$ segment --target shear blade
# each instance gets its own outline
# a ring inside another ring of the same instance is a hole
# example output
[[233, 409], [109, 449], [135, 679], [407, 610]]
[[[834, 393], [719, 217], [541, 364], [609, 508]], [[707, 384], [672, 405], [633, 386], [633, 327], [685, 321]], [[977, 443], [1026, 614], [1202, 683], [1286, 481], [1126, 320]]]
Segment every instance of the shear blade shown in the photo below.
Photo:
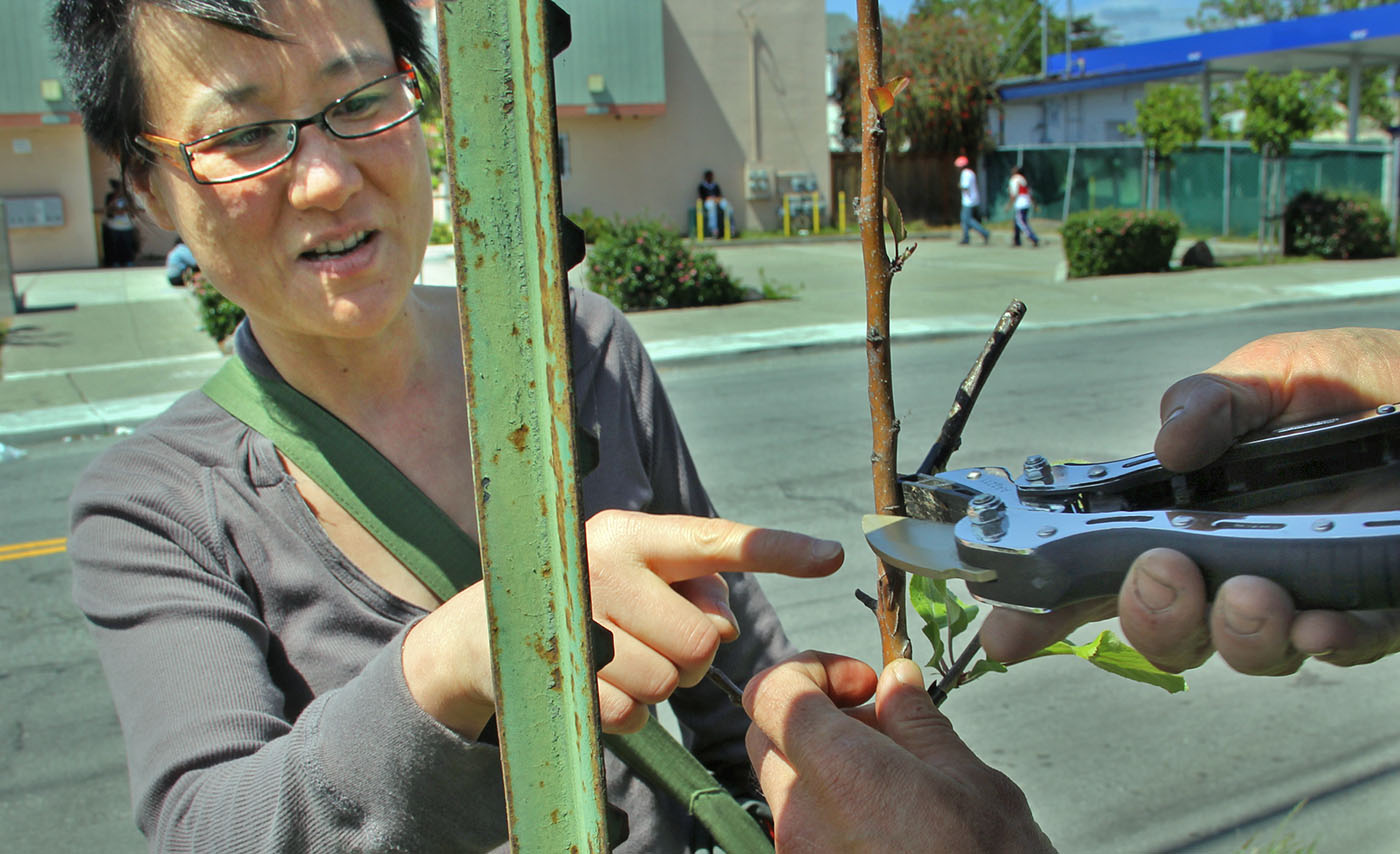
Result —
[[876, 555], [888, 564], [909, 572], [938, 580], [957, 579], [977, 583], [994, 581], [997, 576], [994, 570], [969, 568], [963, 565], [958, 555], [954, 524], [900, 516], [869, 514], [862, 517], [862, 525], [867, 541]]

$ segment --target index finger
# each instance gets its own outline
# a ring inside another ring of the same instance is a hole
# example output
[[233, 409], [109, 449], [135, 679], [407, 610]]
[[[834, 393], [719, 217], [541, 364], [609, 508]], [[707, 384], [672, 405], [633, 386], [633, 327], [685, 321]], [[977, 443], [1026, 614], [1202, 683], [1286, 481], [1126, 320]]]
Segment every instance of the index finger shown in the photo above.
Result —
[[629, 539], [650, 570], [668, 584], [720, 572], [750, 572], [773, 573], [796, 577], [817, 577], [829, 575], [840, 567], [844, 557], [841, 543], [788, 531], [757, 527], [718, 518], [632, 513], [614, 514], [610, 523], [629, 526], [627, 530], [618, 532]]

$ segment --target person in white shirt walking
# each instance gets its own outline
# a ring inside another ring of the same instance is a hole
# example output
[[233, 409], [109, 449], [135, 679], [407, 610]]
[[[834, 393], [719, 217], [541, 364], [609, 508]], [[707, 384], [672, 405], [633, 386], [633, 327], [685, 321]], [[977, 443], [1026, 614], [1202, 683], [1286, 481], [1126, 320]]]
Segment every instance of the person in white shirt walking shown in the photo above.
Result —
[[1038, 248], [1040, 241], [1029, 223], [1029, 215], [1033, 207], [1033, 202], [1029, 183], [1020, 165], [1013, 168], [1009, 184], [1009, 204], [1014, 210], [1013, 246], [1020, 246], [1023, 232], [1033, 245]]
[[958, 156], [953, 163], [961, 170], [959, 181], [961, 196], [961, 206], [960, 217], [962, 232], [960, 244], [969, 244], [969, 229], [974, 230], [981, 234], [985, 246], [989, 240], [988, 230], [976, 219], [975, 213], [979, 202], [979, 192], [975, 173], [970, 167], [968, 157]]

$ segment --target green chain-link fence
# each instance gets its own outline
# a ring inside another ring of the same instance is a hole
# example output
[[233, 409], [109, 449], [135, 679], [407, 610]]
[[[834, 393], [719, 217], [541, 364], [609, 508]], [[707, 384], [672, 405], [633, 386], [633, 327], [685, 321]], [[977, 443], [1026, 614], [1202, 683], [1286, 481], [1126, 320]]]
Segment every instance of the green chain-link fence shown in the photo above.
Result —
[[[1010, 146], [987, 153], [983, 160], [986, 211], [993, 221], [1009, 221], [1012, 213], [1006, 208], [1008, 182], [1012, 168], [1020, 163], [1033, 189], [1038, 217], [1059, 220], [1073, 212], [1106, 208], [1139, 209], [1148, 197], [1144, 149], [1137, 143], [1111, 144]], [[1258, 232], [1260, 159], [1244, 142], [1203, 142], [1195, 149], [1182, 151], [1173, 156], [1169, 168], [1159, 168], [1157, 208], [1176, 212], [1182, 219], [1187, 233], [1252, 237]], [[1286, 193], [1289, 198], [1306, 189], [1362, 193], [1383, 200], [1392, 183], [1386, 177], [1392, 167], [1387, 147], [1298, 144], [1286, 162]]]

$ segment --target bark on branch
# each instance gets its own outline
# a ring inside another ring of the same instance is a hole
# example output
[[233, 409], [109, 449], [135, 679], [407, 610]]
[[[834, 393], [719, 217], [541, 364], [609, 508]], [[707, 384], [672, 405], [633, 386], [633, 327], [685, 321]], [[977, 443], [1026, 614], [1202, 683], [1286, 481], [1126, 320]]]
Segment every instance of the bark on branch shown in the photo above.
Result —
[[[876, 512], [903, 516], [905, 510], [896, 475], [896, 455], [899, 424], [895, 415], [891, 377], [890, 342], [890, 286], [894, 271], [884, 243], [885, 219], [882, 194], [886, 144], [884, 124], [880, 112], [866, 93], [884, 84], [882, 66], [882, 34], [878, 0], [858, 0], [857, 44], [862, 111], [862, 146], [860, 191], [858, 205], [866, 291], [868, 387], [873, 430], [872, 471]], [[877, 560], [877, 618], [880, 629], [884, 663], [913, 654], [907, 635], [904, 573]]]

